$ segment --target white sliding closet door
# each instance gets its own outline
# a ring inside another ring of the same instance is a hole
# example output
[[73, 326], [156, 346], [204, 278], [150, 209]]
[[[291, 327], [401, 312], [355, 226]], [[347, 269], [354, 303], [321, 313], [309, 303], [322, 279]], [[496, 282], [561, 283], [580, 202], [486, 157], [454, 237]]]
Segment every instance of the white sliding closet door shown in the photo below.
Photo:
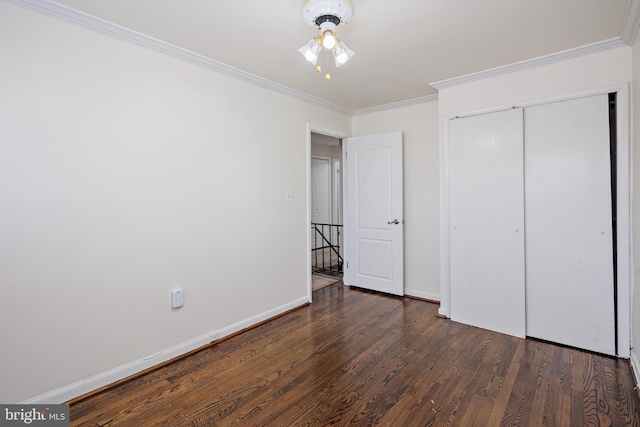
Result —
[[611, 355], [615, 354], [611, 187], [609, 144], [608, 100], [606, 94], [533, 107], [525, 109], [525, 198], [526, 222], [526, 333], [530, 336]]
[[519, 109], [505, 111], [451, 120], [449, 128], [450, 285], [451, 295], [451, 319], [459, 322], [520, 337], [525, 337], [524, 234], [523, 158], [523, 112]]

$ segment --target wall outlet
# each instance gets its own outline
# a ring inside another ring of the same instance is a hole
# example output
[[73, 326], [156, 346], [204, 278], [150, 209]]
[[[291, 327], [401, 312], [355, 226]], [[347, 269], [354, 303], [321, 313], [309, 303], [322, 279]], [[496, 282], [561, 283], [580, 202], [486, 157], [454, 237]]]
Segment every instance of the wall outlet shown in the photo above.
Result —
[[172, 308], [178, 308], [182, 307], [184, 302], [183, 295], [183, 289], [179, 288], [181, 289], [176, 289], [172, 291], [171, 297], [172, 304]]

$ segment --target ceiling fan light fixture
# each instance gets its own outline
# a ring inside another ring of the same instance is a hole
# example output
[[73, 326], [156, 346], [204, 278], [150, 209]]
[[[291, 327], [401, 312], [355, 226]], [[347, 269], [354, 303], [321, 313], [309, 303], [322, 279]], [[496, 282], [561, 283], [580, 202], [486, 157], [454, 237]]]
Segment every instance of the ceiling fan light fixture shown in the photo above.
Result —
[[337, 29], [340, 25], [347, 24], [352, 17], [354, 9], [352, 0], [303, 0], [302, 13], [304, 19], [308, 24], [317, 27], [320, 35], [299, 50], [307, 60], [315, 65], [321, 50], [326, 49], [331, 50], [337, 67], [339, 67], [349, 61], [355, 54], [342, 42], [337, 37]]
[[322, 50], [322, 45], [318, 39], [319, 38], [313, 38], [304, 46], [298, 50], [305, 58], [308, 61], [315, 65], [316, 65], [319, 56]]
[[348, 48], [344, 42], [340, 41], [336, 45], [332, 51], [335, 62], [337, 68], [343, 65], [355, 56], [355, 53]]

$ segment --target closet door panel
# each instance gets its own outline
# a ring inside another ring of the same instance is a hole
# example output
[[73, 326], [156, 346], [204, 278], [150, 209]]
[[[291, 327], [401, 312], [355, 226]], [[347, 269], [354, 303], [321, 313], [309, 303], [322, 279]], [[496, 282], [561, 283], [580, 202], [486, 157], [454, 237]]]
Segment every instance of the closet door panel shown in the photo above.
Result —
[[524, 218], [523, 173], [523, 119], [522, 110], [516, 109], [452, 120], [449, 127], [449, 177], [451, 318], [455, 321], [520, 337], [525, 337], [524, 240], [523, 222]]
[[615, 354], [612, 221], [609, 146], [608, 100], [606, 94], [532, 107], [525, 110], [525, 201], [526, 225], [526, 331], [529, 336], [607, 354]]

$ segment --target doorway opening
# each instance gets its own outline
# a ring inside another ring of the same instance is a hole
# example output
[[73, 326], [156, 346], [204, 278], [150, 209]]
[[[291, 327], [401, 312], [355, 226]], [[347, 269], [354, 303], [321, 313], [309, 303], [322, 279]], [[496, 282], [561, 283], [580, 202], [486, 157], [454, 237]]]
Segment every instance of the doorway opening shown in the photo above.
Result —
[[333, 284], [342, 282], [344, 262], [343, 242], [342, 159], [342, 142], [339, 138], [311, 131], [311, 170], [311, 196], [311, 234], [310, 238], [312, 290], [316, 290]]

